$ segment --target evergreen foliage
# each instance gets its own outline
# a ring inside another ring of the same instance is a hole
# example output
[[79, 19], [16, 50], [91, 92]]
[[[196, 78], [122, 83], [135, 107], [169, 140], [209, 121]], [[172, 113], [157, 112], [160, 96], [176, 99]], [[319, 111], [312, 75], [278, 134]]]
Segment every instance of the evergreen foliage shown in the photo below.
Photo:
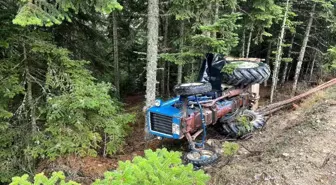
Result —
[[327, 71], [328, 72], [336, 71], [336, 47], [330, 47], [332, 48], [328, 49], [328, 54], [327, 59], [324, 65], [324, 67]]
[[[119, 166], [117, 170], [110, 172], [105, 172], [104, 179], [97, 179], [92, 185], [117, 185], [121, 184], [136, 185], [140, 184], [145, 185], [159, 185], [163, 184], [170, 185], [183, 185], [187, 184], [200, 185], [205, 185], [209, 179], [209, 176], [205, 174], [203, 170], [194, 171], [192, 165], [190, 164], [186, 166], [182, 164], [181, 156], [181, 152], [169, 152], [165, 149], [160, 149], [154, 152], [151, 150], [145, 150], [145, 157], [135, 157], [132, 162], [128, 161], [124, 162], [119, 162]], [[35, 184], [44, 185], [53, 185], [57, 184], [64, 185], [79, 185], [79, 183], [73, 181], [65, 182], [66, 177], [63, 172], [53, 172], [50, 178], [47, 177], [42, 173], [35, 175], [32, 184], [28, 175], [26, 174], [20, 177], [13, 177], [10, 185], [31, 185]]]
[[223, 155], [227, 157], [231, 157], [235, 155], [238, 151], [240, 147], [239, 144], [231, 142], [224, 142], [223, 145]]
[[34, 176], [34, 181], [35, 182], [31, 183], [28, 175], [26, 174], [20, 177], [13, 177], [11, 182], [10, 185], [37, 185], [35, 184], [42, 185], [54, 185], [58, 184], [63, 185], [81, 185], [78, 183], [73, 181], [69, 181], [67, 182], [65, 178], [66, 178], [63, 172], [53, 172], [50, 178], [46, 177], [43, 173], [40, 173]]
[[19, 174], [23, 171], [34, 173], [38, 159], [53, 159], [66, 155], [74, 154], [80, 156], [96, 156], [100, 150], [104, 147], [104, 155], [113, 155], [122, 145], [129, 128], [128, 124], [134, 121], [134, 115], [123, 113], [122, 104], [109, 95], [114, 91], [111, 83], [98, 82], [88, 69], [89, 61], [75, 60], [74, 54], [67, 49], [56, 46], [52, 36], [47, 30], [39, 29], [24, 28], [11, 24], [15, 14], [16, 3], [9, 1], [2, 7], [7, 14], [0, 17], [1, 27], [5, 28], [0, 30], [1, 39], [0, 56], [0, 93], [1, 97], [0, 104], [0, 182], [8, 182], [11, 176]]
[[51, 2], [43, 0], [21, 0], [22, 4], [13, 22], [15, 24], [23, 26], [31, 25], [46, 26], [51, 26], [55, 24], [61, 24], [63, 20], [71, 21], [71, 12], [78, 14], [80, 10], [84, 14], [90, 11], [92, 8], [96, 11], [101, 13], [108, 14], [115, 10], [121, 10], [122, 6], [115, 0], [58, 0]]
[[242, 7], [246, 13], [244, 14], [243, 23], [245, 23], [244, 27], [245, 26], [247, 30], [251, 31], [256, 33], [254, 37], [255, 38], [254, 40], [256, 44], [262, 42], [263, 42], [264, 37], [271, 37], [272, 33], [267, 32], [267, 29], [271, 28], [272, 25], [280, 20], [281, 20], [282, 10], [282, 8], [275, 3], [274, 0], [253, 0], [252, 2], [250, 1], [246, 1], [243, 5]]
[[105, 176], [103, 180], [98, 180], [92, 185], [114, 185], [123, 184], [136, 185], [140, 184], [149, 185], [151, 184], [156, 185], [166, 184], [167, 185], [183, 185], [188, 184], [201, 185], [205, 185], [209, 179], [208, 175], [204, 174], [203, 170], [194, 171], [191, 163], [186, 166], [182, 164], [181, 156], [181, 152], [169, 152], [165, 149], [159, 149], [154, 152], [151, 150], [145, 150], [145, 157], [135, 157], [132, 162], [128, 161], [124, 162], [119, 162], [119, 166], [117, 170], [112, 172], [107, 172], [103, 175]]

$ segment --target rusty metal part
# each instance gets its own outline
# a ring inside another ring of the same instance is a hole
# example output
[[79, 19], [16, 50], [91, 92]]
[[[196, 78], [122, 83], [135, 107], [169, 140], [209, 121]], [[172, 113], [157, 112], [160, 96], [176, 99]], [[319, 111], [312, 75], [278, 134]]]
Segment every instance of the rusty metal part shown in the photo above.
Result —
[[183, 116], [181, 122], [182, 120], [181, 124], [182, 122], [182, 133], [186, 133], [187, 131], [187, 120], [186, 122], [187, 115], [188, 101], [187, 97], [184, 97], [183, 102], [182, 113], [183, 111]]
[[[240, 108], [245, 105], [246, 107], [249, 103], [250, 99], [249, 100], [250, 96], [248, 93], [244, 93], [232, 99], [233, 103], [234, 104], [228, 105], [223, 107], [216, 104], [213, 106], [208, 108], [204, 107], [203, 108], [203, 114], [204, 118], [206, 121], [207, 125], [209, 125], [217, 123], [218, 119], [219, 119], [225, 116], [226, 114], [236, 112], [236, 110]], [[185, 132], [195, 133], [197, 130], [202, 127], [202, 123], [201, 116], [199, 112], [194, 112], [196, 113], [192, 113], [189, 117], [183, 119], [186, 126]]]
[[203, 129], [201, 129], [195, 133], [190, 137], [194, 140], [203, 132]]
[[262, 113], [263, 115], [267, 115], [282, 109], [288, 106], [294, 102], [306, 97], [312, 95], [312, 94], [329, 87], [336, 85], [336, 78], [335, 78], [331, 80], [314, 88], [313, 88], [306, 92], [289, 99], [272, 104], [269, 105], [258, 110], [258, 112]]
[[243, 93], [246, 90], [244, 89], [235, 89], [224, 93], [224, 95], [211, 101], [211, 103], [203, 104], [201, 105], [204, 107], [210, 107], [214, 106], [216, 102], [225, 98], [236, 96]]
[[187, 133], [185, 133], [185, 137], [186, 137], [190, 146], [191, 151], [192, 150], [196, 150], [196, 146], [193, 138], [189, 132]]

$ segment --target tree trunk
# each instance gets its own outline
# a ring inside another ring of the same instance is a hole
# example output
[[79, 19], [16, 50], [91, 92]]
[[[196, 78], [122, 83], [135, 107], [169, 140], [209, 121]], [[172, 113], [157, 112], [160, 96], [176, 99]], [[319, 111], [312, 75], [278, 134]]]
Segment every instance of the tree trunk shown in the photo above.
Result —
[[282, 56], [282, 48], [283, 40], [285, 32], [286, 22], [289, 6], [289, 0], [287, 0], [286, 3], [286, 8], [284, 17], [281, 29], [281, 31], [278, 42], [277, 51], [274, 67], [273, 74], [271, 92], [270, 99], [270, 103], [274, 102], [273, 101], [274, 96], [274, 92], [275, 92], [278, 80], [278, 76], [280, 64]]
[[25, 44], [23, 44], [23, 59], [25, 66], [25, 79], [27, 86], [27, 104], [29, 112], [30, 121], [31, 121], [32, 134], [34, 135], [37, 131], [37, 125], [36, 114], [35, 109], [34, 102], [32, 94], [32, 80], [29, 67], [29, 63], [27, 59], [27, 56]]
[[167, 80], [166, 85], [167, 87], [166, 86], [167, 92], [167, 96], [170, 97], [170, 62], [167, 62]]
[[[214, 23], [216, 23], [218, 21], [219, 17], [219, 4], [217, 1], [215, 4], [215, 8]], [[215, 38], [216, 38], [216, 36], [217, 32], [215, 31], [213, 32], [212, 33], [212, 37]]]
[[307, 67], [306, 65], [306, 70], [303, 76], [302, 75], [302, 79], [307, 80], [308, 80], [308, 76], [309, 78], [308, 73], [310, 71], [310, 67], [312, 62], [308, 62]]
[[[168, 31], [169, 17], [167, 16], [165, 16], [164, 32], [163, 39], [163, 46], [165, 51], [167, 51], [168, 45]], [[164, 95], [166, 94], [165, 89], [165, 76], [166, 74], [165, 69], [167, 68], [165, 68], [168, 64], [168, 62], [166, 61], [161, 64], [163, 65], [162, 68], [163, 68], [162, 75], [161, 90], [161, 94]], [[168, 89], [167, 90], [168, 92]]]
[[288, 81], [292, 70], [293, 64], [293, 63], [292, 61], [289, 65], [289, 67], [286, 77], [286, 81]]
[[[284, 84], [286, 81], [287, 72], [288, 68], [288, 62], [285, 62], [285, 66], [283, 72], [281, 83], [282, 84]], [[291, 58], [291, 54], [294, 42], [295, 36], [295, 35], [294, 33], [291, 39], [291, 44], [289, 48], [287, 58]]]
[[253, 28], [251, 28], [249, 35], [247, 46], [246, 53], [246, 58], [250, 57], [249, 56], [250, 48], [252, 40], [252, 38]]
[[116, 96], [119, 97], [120, 97], [120, 79], [119, 62], [118, 45], [118, 32], [117, 23], [116, 12], [114, 11], [112, 12], [113, 26], [113, 41], [114, 59], [114, 83], [116, 90]]
[[[180, 50], [181, 54], [183, 52], [182, 50], [184, 43], [184, 22], [183, 20], [181, 21], [180, 34], [181, 41], [180, 46]], [[183, 64], [178, 64], [178, 68], [177, 83], [180, 84], [182, 83], [182, 76], [183, 68]]]
[[[159, 0], [148, 0], [148, 21], [147, 26], [148, 30], [147, 53], [147, 64], [146, 71], [147, 69], [146, 79], [147, 77], [146, 86], [146, 101], [145, 110], [146, 110], [153, 105], [155, 101], [156, 91], [156, 81], [157, 69], [158, 47], [158, 40], [159, 18]], [[147, 128], [147, 120], [145, 123], [145, 128], [146, 136], [145, 134], [146, 139], [150, 138]]]
[[314, 59], [313, 59], [310, 71], [309, 80], [310, 82], [312, 79], [312, 77], [314, 69], [316, 58], [316, 54], [317, 56], [316, 52], [314, 55]]
[[284, 85], [286, 80], [286, 78], [288, 67], [288, 62], [285, 62], [285, 63], [282, 76], [281, 84]]
[[308, 24], [306, 28], [305, 34], [302, 45], [298, 59], [297, 65], [296, 68], [295, 74], [292, 91], [291, 96], [294, 96], [297, 88], [297, 85], [301, 69], [302, 63], [304, 58], [305, 52], [309, 38], [310, 32], [312, 25], [314, 16], [315, 8], [316, 4], [314, 4], [311, 11], [309, 20]]
[[[268, 47], [266, 59], [266, 64], [270, 65], [270, 58], [272, 50], [272, 41], [270, 41]], [[267, 79], [264, 83], [264, 86], [267, 87]]]
[[182, 82], [182, 77], [183, 65], [182, 64], [178, 64], [178, 73], [177, 80], [177, 84], [181, 84]]
[[[207, 26], [211, 25], [211, 12], [213, 12], [212, 7], [212, 2], [209, 2], [207, 7], [207, 11], [205, 16], [204, 14], [203, 23], [206, 27]], [[203, 31], [203, 35], [209, 37], [211, 37], [211, 32], [209, 31]]]
[[241, 57], [245, 57], [245, 44], [246, 40], [245, 33], [245, 29], [244, 27], [242, 38], [242, 46], [241, 53]]

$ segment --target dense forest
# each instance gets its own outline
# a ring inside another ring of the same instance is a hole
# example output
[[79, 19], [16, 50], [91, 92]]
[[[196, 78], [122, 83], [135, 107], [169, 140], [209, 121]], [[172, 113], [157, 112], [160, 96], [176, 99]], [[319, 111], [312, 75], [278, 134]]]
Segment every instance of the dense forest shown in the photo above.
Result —
[[172, 89], [178, 83], [196, 81], [201, 63], [205, 53], [220, 53], [226, 56], [263, 58], [271, 66], [272, 76], [264, 86], [270, 86], [271, 102], [277, 89], [288, 83], [292, 85], [292, 95], [295, 95], [298, 83], [303, 81], [318, 83], [336, 75], [336, 0], [161, 0], [87, 0], [1, 0], [0, 5], [0, 167], [0, 183], [8, 183], [12, 177], [25, 173], [34, 174], [40, 160], [52, 159], [71, 154], [82, 156], [111, 156], [121, 148], [130, 128], [129, 124], [136, 118], [124, 110], [123, 101], [128, 95], [143, 94], [146, 98], [145, 109], [152, 105], [156, 97], [169, 97], [174, 96]]

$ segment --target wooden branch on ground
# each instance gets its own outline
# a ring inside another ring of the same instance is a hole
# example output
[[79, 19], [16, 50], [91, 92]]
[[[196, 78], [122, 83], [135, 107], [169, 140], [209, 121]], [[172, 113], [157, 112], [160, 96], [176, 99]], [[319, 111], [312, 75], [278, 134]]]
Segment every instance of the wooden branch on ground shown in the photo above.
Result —
[[336, 85], [336, 78], [333, 79], [310, 90], [302, 94], [296, 96], [292, 98], [282, 101], [272, 104], [257, 110], [259, 112], [264, 115], [268, 115], [272, 113], [282, 109], [290, 105], [296, 101], [300, 100], [317, 92], [326, 88]]

